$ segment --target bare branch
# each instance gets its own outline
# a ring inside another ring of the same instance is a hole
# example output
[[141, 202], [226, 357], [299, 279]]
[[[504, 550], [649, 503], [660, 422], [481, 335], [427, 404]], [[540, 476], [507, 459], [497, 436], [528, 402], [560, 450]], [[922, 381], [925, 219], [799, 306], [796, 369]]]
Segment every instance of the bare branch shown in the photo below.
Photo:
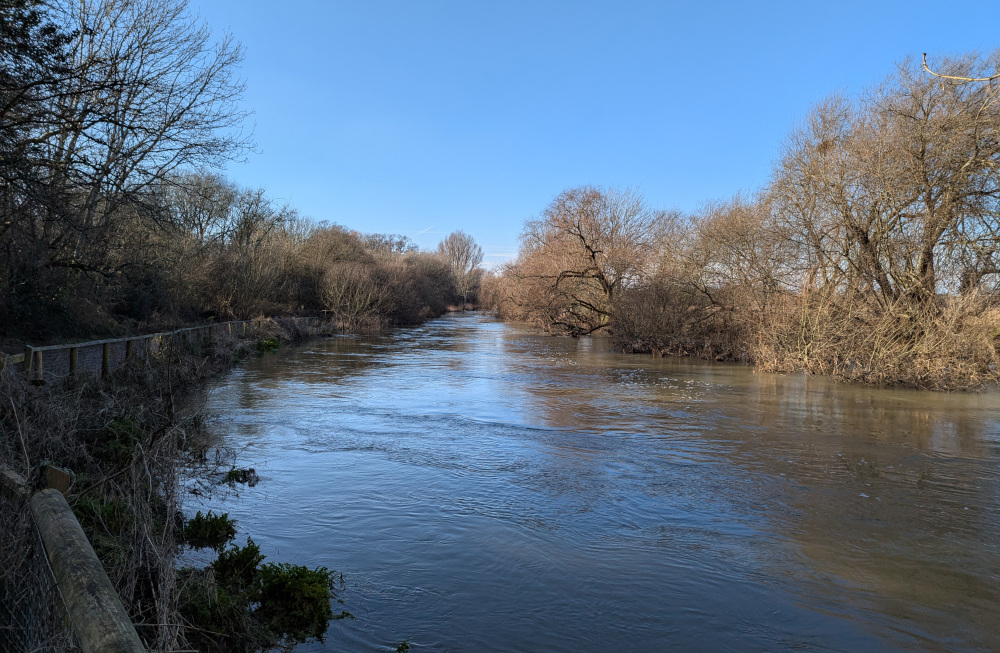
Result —
[[922, 62], [922, 67], [924, 71], [932, 75], [940, 78], [966, 82], [989, 82], [1000, 78], [1000, 73], [987, 77], [974, 78], [970, 77], [947, 75], [935, 72], [928, 67], [927, 62], [927, 53], [923, 53]]

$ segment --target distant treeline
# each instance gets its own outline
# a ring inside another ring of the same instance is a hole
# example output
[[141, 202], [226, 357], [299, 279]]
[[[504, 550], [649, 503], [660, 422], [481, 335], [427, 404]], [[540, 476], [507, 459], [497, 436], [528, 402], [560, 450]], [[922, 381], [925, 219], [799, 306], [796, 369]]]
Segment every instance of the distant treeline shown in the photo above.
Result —
[[1000, 100], [1000, 80], [994, 77], [1000, 69], [1000, 51], [985, 57], [967, 56], [939, 61], [937, 75], [908, 60], [883, 82], [858, 97], [834, 96], [818, 104], [783, 144], [768, 185], [758, 191], [707, 204], [692, 216], [652, 210], [638, 194], [628, 190], [581, 187], [560, 193], [539, 218], [525, 225], [519, 257], [484, 282], [484, 297], [506, 319], [531, 321], [553, 333], [576, 335], [606, 332], [621, 350], [745, 361], [772, 371], [804, 370], [856, 381], [942, 389], [976, 389], [1000, 380]]
[[278, 205], [261, 190], [240, 188], [211, 171], [244, 156], [251, 144], [240, 131], [247, 113], [238, 104], [244, 87], [236, 75], [242, 48], [229, 38], [214, 40], [205, 26], [189, 15], [184, 0], [0, 0], [0, 335], [32, 341], [111, 334], [129, 330], [158, 329], [193, 320], [244, 318], [266, 314], [329, 312], [347, 328], [377, 327], [389, 323], [414, 323], [445, 311], [447, 305], [474, 301], [482, 252], [469, 237], [457, 231], [434, 253], [421, 252], [404, 236], [363, 234], [302, 219], [292, 207]]

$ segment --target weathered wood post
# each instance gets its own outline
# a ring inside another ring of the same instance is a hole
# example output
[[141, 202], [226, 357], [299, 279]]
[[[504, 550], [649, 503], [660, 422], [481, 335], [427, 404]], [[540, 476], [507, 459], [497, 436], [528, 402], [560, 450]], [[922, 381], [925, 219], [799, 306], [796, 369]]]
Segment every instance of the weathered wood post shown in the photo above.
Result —
[[33, 349], [29, 346], [25, 346], [23, 352], [22, 363], [25, 376], [29, 381], [32, 377], [32, 372], [31, 368], [33, 361], [32, 355]]
[[29, 378], [32, 384], [44, 384], [43, 356], [43, 352], [40, 348], [33, 351], [31, 367], [32, 372]]
[[77, 375], [78, 369], [79, 347], [71, 347], [69, 350], [69, 375], [72, 379]]
[[125, 361], [131, 361], [133, 354], [133, 340], [129, 339], [125, 341]]
[[111, 354], [110, 343], [105, 341], [102, 346], [102, 365], [101, 374], [102, 378], [108, 378], [110, 375]]

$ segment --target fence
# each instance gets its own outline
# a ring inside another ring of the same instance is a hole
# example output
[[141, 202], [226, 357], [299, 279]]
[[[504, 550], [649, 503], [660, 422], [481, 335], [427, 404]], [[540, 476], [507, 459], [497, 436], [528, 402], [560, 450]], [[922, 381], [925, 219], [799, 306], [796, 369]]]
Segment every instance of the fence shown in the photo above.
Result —
[[0, 527], [3, 531], [3, 540], [0, 547], [0, 652], [60, 653], [64, 651], [73, 653], [81, 650], [74, 635], [66, 605], [48, 559], [42, 539], [30, 509], [28, 486], [25, 480], [6, 470], [0, 468]]
[[220, 323], [179, 329], [175, 331], [128, 337], [69, 344], [38, 347], [26, 346], [22, 354], [10, 355], [0, 354], [0, 371], [10, 368], [20, 370], [34, 383], [46, 383], [83, 374], [98, 374], [106, 378], [116, 369], [128, 362], [140, 358], [148, 359], [166, 346], [180, 342], [189, 346], [202, 346], [210, 344], [215, 337], [226, 335], [240, 338], [255, 337], [264, 333], [269, 323], [302, 328], [315, 328], [320, 322], [320, 318], [314, 317], [296, 318], [268, 318]]
[[[60, 491], [66, 491], [57, 468], [44, 469], [44, 489], [31, 494], [28, 481], [0, 466], [0, 652], [60, 653], [65, 652], [138, 652], [144, 649], [108, 578], [73, 513]], [[312, 331], [320, 324], [320, 318], [280, 318], [227, 322], [141, 336], [41, 347], [25, 347], [24, 354], [0, 356], [0, 371], [25, 374], [33, 383], [47, 383], [84, 374], [107, 376], [127, 362], [148, 360], [157, 352], [180, 343], [196, 349], [209, 344], [217, 337], [256, 338], [270, 334], [269, 324]]]

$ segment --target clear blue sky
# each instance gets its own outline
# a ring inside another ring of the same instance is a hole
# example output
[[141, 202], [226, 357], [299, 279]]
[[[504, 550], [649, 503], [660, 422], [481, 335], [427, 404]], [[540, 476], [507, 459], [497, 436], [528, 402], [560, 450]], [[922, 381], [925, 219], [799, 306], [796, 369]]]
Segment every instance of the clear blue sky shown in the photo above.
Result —
[[241, 185], [261, 186], [315, 220], [329, 220], [363, 232], [405, 233], [426, 249], [454, 230], [463, 229], [485, 247], [488, 265], [514, 254], [524, 220], [538, 214], [563, 189], [583, 184], [637, 187], [655, 208], [694, 210], [704, 201], [759, 187], [766, 180], [782, 139], [815, 102], [834, 91], [855, 93], [880, 80], [906, 55], [989, 51], [1000, 46], [1000, 2], [617, 2], [487, 0], [450, 1], [191, 0], [191, 8], [217, 32], [230, 31], [247, 49], [242, 69], [258, 152], [226, 173]]

